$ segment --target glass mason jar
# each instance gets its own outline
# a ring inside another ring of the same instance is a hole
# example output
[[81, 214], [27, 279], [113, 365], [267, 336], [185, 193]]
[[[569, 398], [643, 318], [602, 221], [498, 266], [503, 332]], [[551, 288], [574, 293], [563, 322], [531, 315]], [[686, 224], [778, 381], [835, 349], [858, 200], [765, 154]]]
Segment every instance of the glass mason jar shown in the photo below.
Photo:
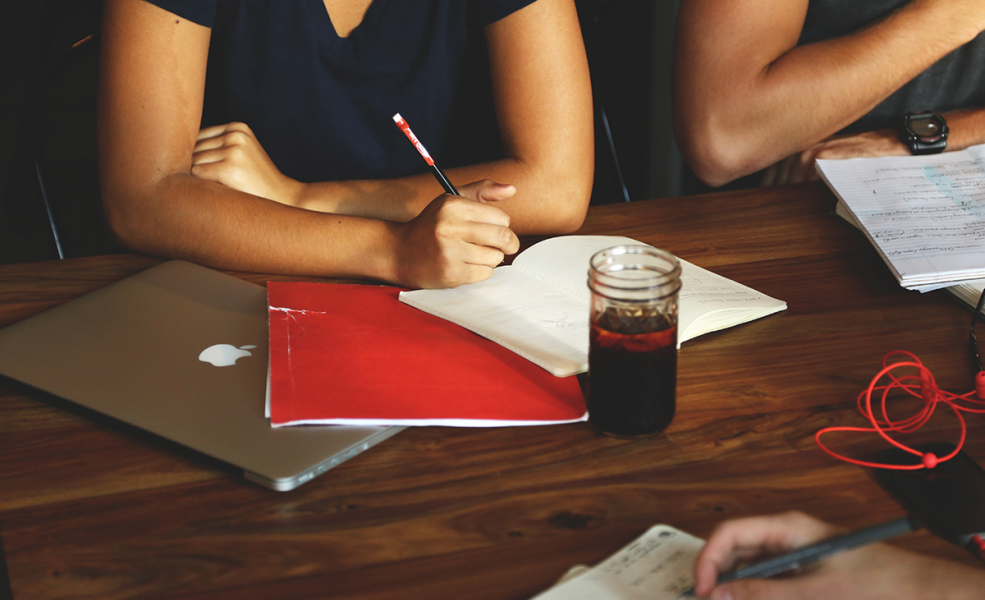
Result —
[[610, 248], [596, 253], [590, 260], [588, 285], [591, 291], [588, 413], [596, 428], [608, 435], [633, 437], [650, 435], [663, 430], [672, 422], [676, 407], [677, 343], [678, 306], [681, 270], [679, 260], [669, 252], [642, 245], [629, 245]]

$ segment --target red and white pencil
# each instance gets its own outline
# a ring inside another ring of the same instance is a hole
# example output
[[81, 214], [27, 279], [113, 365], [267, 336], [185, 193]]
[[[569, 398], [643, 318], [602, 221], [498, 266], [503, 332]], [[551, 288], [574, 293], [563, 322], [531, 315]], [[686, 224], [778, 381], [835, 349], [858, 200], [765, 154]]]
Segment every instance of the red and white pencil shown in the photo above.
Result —
[[406, 121], [397, 112], [392, 118], [397, 125], [414, 145], [420, 154], [431, 168], [434, 175], [447, 193], [455, 195], [460, 195], [456, 189], [447, 178], [440, 168], [436, 165], [433, 159], [423, 145], [412, 131]]

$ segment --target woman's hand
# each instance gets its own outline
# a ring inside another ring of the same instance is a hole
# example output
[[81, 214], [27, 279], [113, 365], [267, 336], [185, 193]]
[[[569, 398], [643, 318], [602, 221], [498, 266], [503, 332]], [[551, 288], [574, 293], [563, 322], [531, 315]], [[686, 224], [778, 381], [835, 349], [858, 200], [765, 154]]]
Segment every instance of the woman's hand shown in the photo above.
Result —
[[220, 183], [231, 188], [292, 206], [305, 185], [282, 174], [269, 157], [249, 127], [245, 123], [234, 122], [201, 129], [193, 151], [191, 174], [199, 178]]
[[717, 577], [740, 566], [794, 550], [843, 533], [840, 529], [799, 512], [789, 512], [778, 515], [737, 519], [723, 523], [714, 531], [697, 559], [695, 592], [699, 597], [717, 600], [825, 600], [847, 598], [854, 600], [920, 600], [928, 598], [980, 598], [985, 582], [985, 571], [957, 563], [907, 552], [885, 544], [874, 544], [838, 554], [804, 567], [792, 576], [735, 581], [715, 587]]
[[418, 217], [407, 223], [397, 225], [400, 242], [396, 279], [402, 285], [425, 288], [450, 288], [483, 280], [491, 276], [493, 268], [502, 263], [506, 254], [514, 254], [519, 248], [519, 239], [509, 227], [510, 217], [493, 203], [512, 197], [516, 191], [514, 187], [485, 180], [460, 187], [460, 196], [444, 194], [431, 202]]

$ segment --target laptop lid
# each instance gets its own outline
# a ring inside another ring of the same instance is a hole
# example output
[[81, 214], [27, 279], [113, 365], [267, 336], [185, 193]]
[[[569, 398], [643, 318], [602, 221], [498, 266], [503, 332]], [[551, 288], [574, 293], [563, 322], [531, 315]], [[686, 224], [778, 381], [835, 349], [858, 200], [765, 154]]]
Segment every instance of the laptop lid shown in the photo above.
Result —
[[278, 491], [290, 490], [398, 432], [403, 427], [364, 427], [334, 426], [271, 428], [265, 414], [269, 343], [266, 288], [186, 261], [169, 261], [0, 330], [0, 374], [162, 437], [241, 469], [246, 479]]

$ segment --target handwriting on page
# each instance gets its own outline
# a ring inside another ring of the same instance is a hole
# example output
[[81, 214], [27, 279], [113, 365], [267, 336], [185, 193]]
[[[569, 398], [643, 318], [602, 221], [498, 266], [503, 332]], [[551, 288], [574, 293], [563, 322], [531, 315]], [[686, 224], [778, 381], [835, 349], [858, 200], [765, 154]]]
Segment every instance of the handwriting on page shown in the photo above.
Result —
[[824, 173], [883, 254], [904, 280], [927, 273], [961, 273], [982, 266], [982, 254], [985, 250], [985, 159], [982, 147], [973, 147], [961, 153], [936, 155], [927, 157], [886, 157], [875, 159], [837, 161], [818, 161]]
[[681, 278], [682, 283], [681, 298], [705, 307], [718, 305], [732, 307], [742, 303], [756, 303], [762, 301], [763, 295], [749, 288], [736, 286], [734, 282], [724, 280], [717, 276], [713, 278], [707, 275], [711, 273], [706, 271], [700, 275], [692, 274], [696, 269], [686, 269]]
[[560, 311], [554, 306], [539, 306], [525, 309], [521, 312], [524, 319], [532, 325], [552, 330], [588, 330], [589, 323], [585, 316], [585, 311]]
[[586, 570], [536, 597], [536, 600], [594, 600], [600, 598], [609, 598], [615, 600], [675, 600], [693, 586], [693, 574], [694, 562], [703, 545], [703, 541], [671, 527], [661, 525], [652, 528], [639, 538], [594, 568]]
[[[863, 180], [868, 185], [885, 189], [886, 193], [891, 193], [892, 204], [875, 206], [863, 212], [863, 217], [879, 227], [870, 229], [874, 238], [879, 240], [888, 256], [903, 256], [908, 254], [937, 255], [967, 249], [981, 249], [985, 233], [985, 170], [980, 157], [949, 164], [926, 164], [903, 168], [888, 167], [877, 170], [874, 177]], [[912, 246], [915, 240], [921, 240], [920, 248]]]

